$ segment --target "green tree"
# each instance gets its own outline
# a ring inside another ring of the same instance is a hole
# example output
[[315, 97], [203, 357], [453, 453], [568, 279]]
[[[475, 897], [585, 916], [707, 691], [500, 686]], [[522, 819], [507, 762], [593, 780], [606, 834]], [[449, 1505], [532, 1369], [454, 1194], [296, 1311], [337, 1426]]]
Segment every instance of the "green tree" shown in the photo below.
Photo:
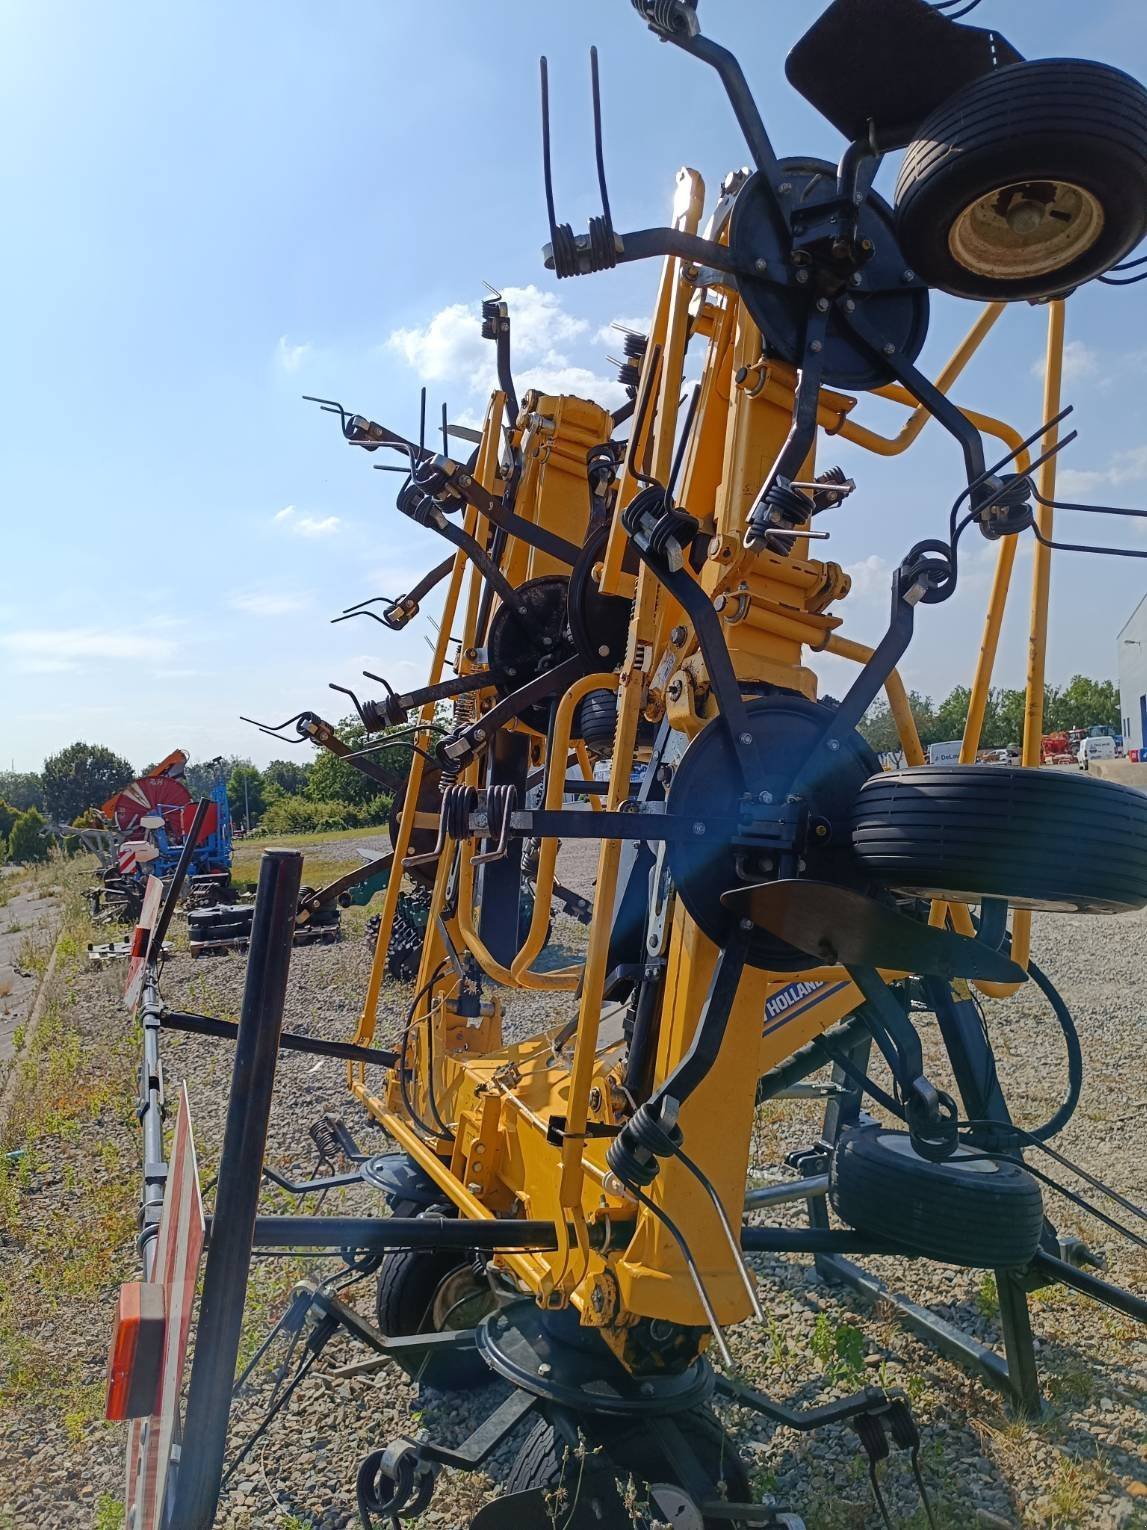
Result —
[[19, 815], [18, 811], [5, 800], [0, 797], [0, 841], [6, 840], [16, 819]]
[[227, 781], [232, 770], [239, 765], [250, 762], [237, 757], [219, 756], [209, 760], [189, 762], [186, 767], [182, 781], [195, 801], [211, 794], [220, 776]]
[[265, 767], [262, 774], [265, 787], [276, 787], [286, 796], [296, 795], [305, 792], [310, 767], [305, 763], [293, 760], [274, 760]]
[[1061, 728], [1089, 728], [1095, 725], [1105, 725], [1116, 729], [1120, 729], [1120, 705], [1118, 689], [1111, 680], [1098, 681], [1076, 674], [1059, 694], [1059, 705], [1062, 715]]
[[130, 763], [103, 746], [77, 742], [45, 760], [42, 775], [46, 807], [50, 817], [59, 822], [69, 822], [88, 808], [99, 805], [134, 779], [135, 773]]
[[7, 848], [8, 859], [13, 862], [28, 864], [46, 861], [49, 855], [49, 844], [44, 832], [46, 825], [44, 817], [34, 808], [30, 808], [16, 818], [8, 837]]
[[338, 736], [355, 750], [371, 747], [369, 761], [384, 775], [381, 781], [366, 775], [328, 751], [320, 749], [317, 757], [309, 768], [305, 794], [311, 800], [324, 802], [338, 801], [364, 806], [382, 792], [393, 791], [407, 779], [411, 757], [409, 746], [398, 742], [386, 746], [387, 731], [368, 735], [358, 718], [346, 718], [336, 728]]
[[46, 807], [42, 780], [39, 774], [28, 772], [0, 772], [0, 796], [18, 811], [23, 811], [30, 807], [35, 807], [43, 813]]
[[230, 772], [227, 783], [227, 795], [233, 818], [249, 829], [258, 823], [264, 808], [264, 791], [262, 774], [250, 761], [234, 765]]
[[930, 742], [948, 741], [962, 738], [967, 719], [970, 691], [967, 686], [956, 686], [936, 709], [934, 725], [936, 731]]
[[996, 708], [996, 720], [999, 727], [999, 744], [993, 746], [1003, 751], [1013, 747], [1018, 748], [1023, 744], [1023, 716], [1028, 705], [1028, 694], [1023, 690], [1002, 690], [997, 697]]
[[[899, 732], [885, 696], [881, 693], [869, 709], [861, 723], [859, 730], [873, 749], [880, 753], [898, 750], [901, 746]], [[909, 691], [908, 696], [909, 705], [921, 741], [925, 746], [936, 737], [934, 708], [931, 698], [916, 691]]]

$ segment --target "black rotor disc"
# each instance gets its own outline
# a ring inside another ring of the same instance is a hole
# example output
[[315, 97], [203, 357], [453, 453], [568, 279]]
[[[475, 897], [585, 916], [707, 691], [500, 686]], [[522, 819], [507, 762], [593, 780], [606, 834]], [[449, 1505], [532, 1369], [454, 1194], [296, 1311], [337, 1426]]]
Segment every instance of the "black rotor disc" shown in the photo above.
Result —
[[[570, 574], [568, 602], [569, 627], [573, 640], [587, 667], [587, 672], [610, 672], [621, 664], [626, 650], [631, 612], [631, 602], [623, 597], [603, 594], [592, 577], [594, 567], [604, 559], [610, 531], [609, 523], [601, 523], [590, 529], [581, 553]], [[634, 574], [638, 572], [639, 561], [633, 543], [627, 540], [622, 566], [625, 572]]]
[[[578, 652], [569, 633], [567, 610], [570, 581], [565, 575], [548, 575], [523, 583], [516, 591], [517, 601], [526, 614], [505, 605], [500, 606], [491, 620], [486, 647], [489, 667], [505, 677], [498, 688], [499, 697], [504, 697]], [[530, 727], [543, 734], [547, 731], [550, 707], [548, 699], [523, 710], [520, 717]]]
[[[787, 277], [789, 284], [744, 275], [737, 277], [739, 293], [762, 333], [767, 353], [799, 365], [807, 314], [818, 290], [811, 276], [807, 286], [792, 285], [791, 237], [772, 199], [768, 185], [759, 172], [750, 177], [737, 196], [730, 223], [730, 249], [744, 270], [764, 262], [763, 272]], [[928, 331], [929, 295], [923, 283], [906, 278], [907, 264], [896, 235], [892, 209], [872, 191], [859, 211], [858, 236], [871, 240], [875, 253], [861, 269], [861, 286], [847, 289], [866, 317], [910, 363], [918, 356]], [[890, 368], [861, 345], [834, 310], [829, 317], [823, 360], [823, 383], [856, 391], [870, 390], [894, 380]], [[829, 162], [804, 157], [781, 160], [777, 172], [778, 182], [791, 188], [782, 196], [786, 206], [796, 213], [803, 203], [833, 190], [837, 171]]]
[[[812, 839], [803, 854], [809, 878], [864, 890], [870, 884], [851, 847], [850, 826], [857, 792], [869, 777], [880, 772], [879, 760], [858, 733], [845, 736], [839, 749], [826, 756], [825, 770], [804, 792], [812, 817], [828, 827], [822, 840]], [[784, 802], [788, 787], [831, 721], [833, 710], [794, 693], [783, 692], [746, 702], [749, 723], [766, 765], [765, 787], [777, 802]], [[690, 840], [670, 841], [667, 853], [671, 874], [683, 905], [707, 937], [719, 946], [725, 945], [736, 917], [721, 901], [722, 895], [739, 885], [735, 846], [717, 836], [701, 835]], [[677, 769], [668, 795], [667, 812], [703, 822], [713, 816], [736, 816], [742, 789], [734, 749], [725, 721], [717, 717], [690, 743]], [[748, 960], [753, 967], [781, 972], [805, 970], [814, 964], [808, 955], [758, 927], [751, 936]]]

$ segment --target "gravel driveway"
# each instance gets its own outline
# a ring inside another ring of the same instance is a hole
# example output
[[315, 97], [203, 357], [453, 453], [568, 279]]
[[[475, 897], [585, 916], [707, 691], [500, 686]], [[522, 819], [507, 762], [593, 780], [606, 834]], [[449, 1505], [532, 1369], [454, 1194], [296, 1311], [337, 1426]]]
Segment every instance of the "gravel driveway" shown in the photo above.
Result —
[[[767, 1321], [741, 1324], [731, 1335], [741, 1374], [786, 1402], [808, 1406], [872, 1381], [907, 1387], [923, 1437], [922, 1462], [941, 1526], [1147, 1526], [1147, 1332], [1059, 1287], [1037, 1293], [1031, 1305], [1049, 1408], [1035, 1426], [1011, 1417], [998, 1396], [906, 1334], [887, 1311], [821, 1282], [802, 1259], [756, 1258]], [[435, 1394], [392, 1370], [356, 1380], [332, 1379], [328, 1371], [359, 1354], [337, 1338], [228, 1486], [217, 1523], [232, 1528], [355, 1525], [353, 1475], [365, 1453], [417, 1429], [458, 1441], [501, 1397], [498, 1383], [464, 1396]], [[1111, 919], [1037, 916], [1033, 950], [1075, 1012], [1087, 1065], [1084, 1099], [1057, 1146], [1141, 1205], [1147, 1197], [1147, 1090], [1141, 993], [1147, 968], [1147, 914]], [[52, 1530], [117, 1524], [123, 1434], [118, 1426], [68, 1422], [51, 1396], [0, 1409], [0, 1530]], [[745, 1410], [722, 1408], [761, 1492], [773, 1492], [818, 1530], [879, 1525], [854, 1437], [843, 1427], [800, 1436], [773, 1428]], [[116, 992], [119, 976], [82, 971], [70, 977], [72, 1013], [89, 1046], [119, 1058], [120, 1096], [53, 1144], [51, 1163], [22, 1188], [24, 1210], [45, 1220], [67, 1215], [77, 1175], [117, 1146], [135, 1162], [132, 1102], [134, 1046]], [[986, 1008], [1002, 1078], [1018, 1121], [1031, 1124], [1049, 1114], [1062, 1095], [1062, 1050], [1056, 1026], [1033, 990]], [[354, 1029], [371, 953], [355, 932], [366, 912], [352, 909], [341, 944], [301, 949], [293, 960], [285, 1024], [294, 1029], [345, 1039]], [[268, 1158], [280, 1170], [305, 1175], [314, 1165], [305, 1126], [328, 1110], [342, 1115], [366, 1147], [386, 1146], [346, 1093], [342, 1065], [287, 1053], [281, 1057]], [[905, 1260], [872, 1259], [867, 1265], [897, 1288], [996, 1345], [1000, 1333], [993, 1283], [982, 1274]], [[209, 1183], [219, 1153], [231, 1056], [225, 1044], [167, 1034], [163, 1048], [169, 1091], [186, 1078], [192, 1097], [203, 1178]], [[53, 1308], [46, 1335], [84, 1385], [99, 1388], [115, 1283], [133, 1270], [130, 1233], [123, 1233], [111, 1273], [103, 1269], [92, 1299]], [[182, 954], [170, 960], [162, 984], [167, 1003], [231, 1017], [239, 1011], [245, 964], [237, 957], [193, 960]], [[814, 1140], [819, 1112], [804, 1101], [762, 1106], [754, 1141], [753, 1173], [772, 1178], [785, 1153]], [[482, 1474], [443, 1476], [424, 1525], [459, 1527], [497, 1488], [515, 1449], [513, 1441]], [[1062, 1231], [1083, 1234], [1117, 1281], [1147, 1290], [1147, 1260], [1116, 1235], [1060, 1200], [1052, 1207]], [[248, 1307], [248, 1352], [281, 1313], [304, 1263], [262, 1260], [255, 1265]], [[899, 1524], [924, 1526], [907, 1465], [899, 1456], [883, 1468], [886, 1493]], [[261, 1417], [272, 1384], [266, 1367], [234, 1410], [231, 1440], [242, 1439]], [[27, 1242], [0, 1239], [5, 1282], [30, 1290], [39, 1276]], [[566, 997], [522, 994], [512, 1000], [514, 1025], [547, 1024]], [[391, 985], [385, 990], [377, 1042], [394, 1041], [411, 990]], [[934, 1024], [922, 1016], [927, 1058], [938, 1083], [944, 1078]], [[324, 1209], [377, 1210], [372, 1193], [357, 1188]], [[369, 1280], [347, 1294], [369, 1315], [372, 1292]], [[557, 937], [574, 945], [582, 931], [560, 920]], [[277, 1191], [265, 1196], [265, 1210], [286, 1209]], [[121, 1171], [122, 1194], [136, 1194], [130, 1172]], [[563, 863], [566, 881], [588, 869]]]

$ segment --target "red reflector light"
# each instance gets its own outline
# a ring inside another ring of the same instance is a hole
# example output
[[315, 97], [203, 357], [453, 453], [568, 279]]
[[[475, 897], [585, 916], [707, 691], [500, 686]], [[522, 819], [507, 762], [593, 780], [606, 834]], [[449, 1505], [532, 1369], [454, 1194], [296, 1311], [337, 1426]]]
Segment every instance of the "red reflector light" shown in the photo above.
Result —
[[145, 954], [150, 934], [149, 930], [141, 925], [137, 925], [133, 932], [130, 953], [131, 957], [141, 956]]
[[108, 1419], [119, 1420], [149, 1416], [155, 1412], [163, 1357], [165, 1318], [164, 1288], [160, 1283], [130, 1282], [121, 1286], [108, 1364], [105, 1415]]

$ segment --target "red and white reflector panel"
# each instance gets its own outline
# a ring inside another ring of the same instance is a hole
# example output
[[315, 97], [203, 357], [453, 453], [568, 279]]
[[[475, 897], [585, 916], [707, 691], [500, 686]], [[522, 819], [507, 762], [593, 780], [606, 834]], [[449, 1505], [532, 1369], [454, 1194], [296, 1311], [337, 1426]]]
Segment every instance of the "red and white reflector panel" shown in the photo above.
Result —
[[163, 895], [163, 881], [153, 876], [147, 880], [140, 917], [133, 933], [127, 983], [124, 992], [124, 1004], [129, 1009], [134, 1009], [138, 1002], [143, 980], [144, 960], [151, 933], [155, 925]]
[[199, 1266], [205, 1242], [205, 1226], [186, 1085], [182, 1085], [160, 1221], [151, 1283], [162, 1287], [165, 1313], [161, 1361], [153, 1410], [148, 1418], [133, 1418], [129, 1428], [126, 1465], [125, 1526], [130, 1530], [160, 1530], [177, 1427], [188, 1338]]
[[108, 1365], [105, 1416], [110, 1420], [123, 1420], [150, 1416], [156, 1410], [164, 1346], [165, 1292], [161, 1283], [136, 1281], [121, 1286]]

